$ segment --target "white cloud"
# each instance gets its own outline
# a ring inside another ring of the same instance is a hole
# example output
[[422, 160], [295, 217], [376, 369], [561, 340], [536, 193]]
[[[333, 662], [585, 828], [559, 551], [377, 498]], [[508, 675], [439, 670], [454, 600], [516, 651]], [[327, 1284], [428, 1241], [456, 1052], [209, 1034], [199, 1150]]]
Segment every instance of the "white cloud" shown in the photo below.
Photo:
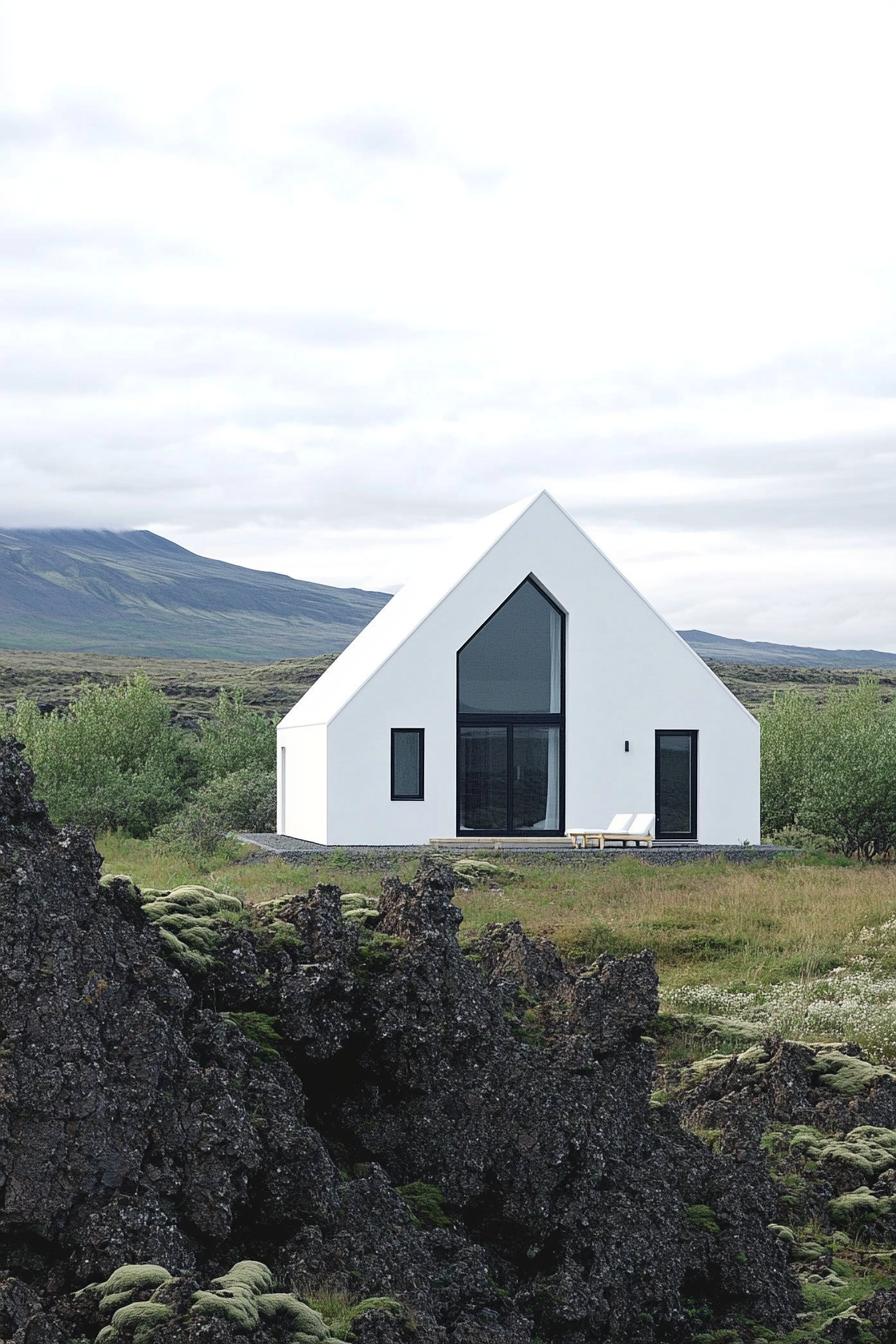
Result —
[[0, 230], [0, 520], [8, 525], [150, 526], [208, 554], [330, 582], [396, 586], [434, 531], [548, 484], [671, 620], [747, 637], [896, 648], [896, 536], [896, 180], [888, 170], [896, 98], [890, 68], [896, 18], [889, 4], [757, 3], [490, 5], [243, 3], [11, 3], [0, 6], [0, 136], [5, 188]]

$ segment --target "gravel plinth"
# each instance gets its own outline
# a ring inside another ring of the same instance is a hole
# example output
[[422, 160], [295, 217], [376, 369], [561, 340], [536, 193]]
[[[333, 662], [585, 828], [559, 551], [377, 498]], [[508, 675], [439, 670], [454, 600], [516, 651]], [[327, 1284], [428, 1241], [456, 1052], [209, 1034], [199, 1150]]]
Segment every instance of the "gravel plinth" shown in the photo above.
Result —
[[454, 856], [477, 854], [497, 855], [524, 864], [603, 864], [615, 862], [622, 856], [634, 857], [652, 866], [668, 866], [714, 858], [723, 858], [732, 862], [766, 861], [777, 856], [796, 852], [786, 847], [768, 845], [738, 846], [657, 844], [650, 848], [575, 849], [569, 843], [552, 846], [501, 846], [492, 844], [485, 838], [480, 846], [474, 848], [468, 844], [430, 846], [377, 846], [357, 845], [327, 846], [278, 834], [236, 833], [235, 838], [285, 860], [301, 865], [332, 861], [334, 856], [363, 859], [374, 867], [390, 867], [398, 858], [409, 856], [439, 855]]

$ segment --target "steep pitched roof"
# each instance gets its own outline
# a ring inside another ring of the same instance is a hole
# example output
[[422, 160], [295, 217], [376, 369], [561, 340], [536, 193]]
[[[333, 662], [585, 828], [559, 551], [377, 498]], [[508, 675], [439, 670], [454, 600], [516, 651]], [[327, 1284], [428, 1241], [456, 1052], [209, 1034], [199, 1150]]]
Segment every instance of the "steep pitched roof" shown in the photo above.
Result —
[[402, 587], [355, 638], [281, 721], [280, 728], [329, 723], [492, 548], [546, 491], [541, 491], [459, 529], [444, 543], [430, 548], [412, 580]]
[[654, 615], [664, 628], [699, 665], [705, 675], [718, 685], [746, 716], [756, 719], [713, 671], [592, 540], [577, 521], [545, 489], [455, 531], [446, 542], [430, 548], [412, 580], [400, 589], [348, 646], [281, 721], [280, 728], [328, 724], [505, 535], [543, 497], [576, 528], [606, 564]]

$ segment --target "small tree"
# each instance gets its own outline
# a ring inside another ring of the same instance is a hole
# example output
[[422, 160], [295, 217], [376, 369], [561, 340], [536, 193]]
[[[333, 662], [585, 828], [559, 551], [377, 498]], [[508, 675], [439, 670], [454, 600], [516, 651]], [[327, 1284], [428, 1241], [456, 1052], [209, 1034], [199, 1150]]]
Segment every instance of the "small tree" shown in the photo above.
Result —
[[871, 858], [896, 848], [896, 706], [885, 704], [877, 680], [864, 677], [857, 688], [832, 688], [825, 703], [819, 710], [799, 819], [807, 828], [833, 837], [843, 851]]
[[259, 713], [246, 706], [244, 692], [239, 688], [230, 692], [222, 688], [219, 693], [211, 719], [201, 725], [197, 751], [202, 780], [208, 781], [243, 770], [269, 771], [274, 768], [276, 757], [276, 731], [273, 723]]
[[872, 858], [896, 848], [896, 704], [885, 704], [876, 678], [864, 677], [856, 688], [831, 687], [825, 701], [818, 707], [796, 690], [778, 696], [762, 716], [762, 786], [763, 825], [771, 833], [792, 825], [831, 838], [842, 852]]
[[761, 789], [763, 830], [774, 833], [795, 825], [805, 794], [819, 718], [816, 706], [808, 696], [797, 690], [776, 693], [770, 705], [761, 710]]

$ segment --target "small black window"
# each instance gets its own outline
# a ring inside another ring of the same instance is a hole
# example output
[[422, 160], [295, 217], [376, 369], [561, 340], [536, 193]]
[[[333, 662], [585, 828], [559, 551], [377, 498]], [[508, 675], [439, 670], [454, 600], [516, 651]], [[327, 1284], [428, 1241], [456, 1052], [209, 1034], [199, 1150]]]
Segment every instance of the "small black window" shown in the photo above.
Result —
[[391, 800], [416, 801], [423, 799], [424, 743], [424, 730], [419, 728], [396, 728], [391, 730]]

